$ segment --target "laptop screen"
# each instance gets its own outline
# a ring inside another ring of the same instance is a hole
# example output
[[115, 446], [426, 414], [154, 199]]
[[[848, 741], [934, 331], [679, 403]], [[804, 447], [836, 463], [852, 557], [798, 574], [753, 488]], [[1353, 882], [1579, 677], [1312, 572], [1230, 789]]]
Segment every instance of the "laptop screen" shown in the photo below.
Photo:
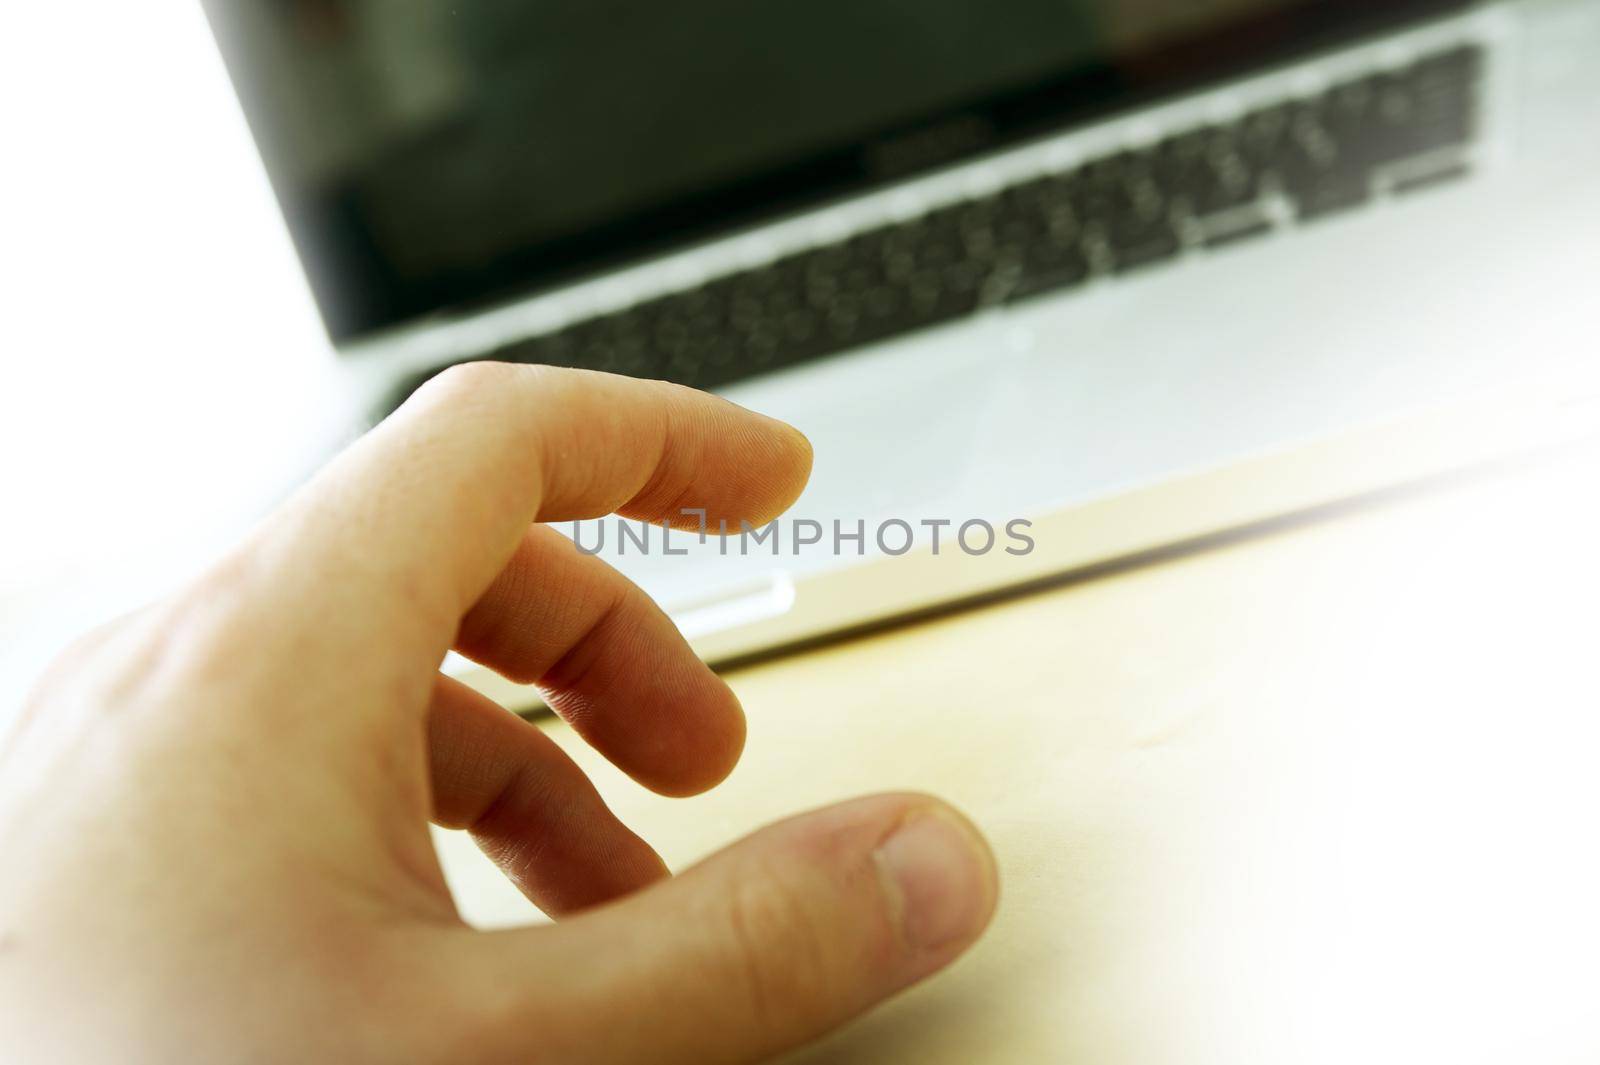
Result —
[[1424, 9], [1452, 6], [1433, 0], [827, 0], [692, 0], [668, 4], [615, 0], [474, 0], [456, 4], [378, 0], [209, 0], [208, 9], [332, 335], [341, 341], [429, 314], [462, 309], [582, 276], [650, 252], [913, 173], [1324, 43]]

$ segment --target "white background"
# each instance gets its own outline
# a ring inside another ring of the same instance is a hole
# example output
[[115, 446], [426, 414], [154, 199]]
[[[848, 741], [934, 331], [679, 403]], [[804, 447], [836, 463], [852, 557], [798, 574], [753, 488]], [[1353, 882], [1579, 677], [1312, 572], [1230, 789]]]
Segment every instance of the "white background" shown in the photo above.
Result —
[[143, 601], [204, 563], [321, 461], [351, 429], [334, 360], [200, 7], [196, 0], [142, 4], [102, 2], [9, 4], [0, 19], [0, 115], [8, 149], [0, 163], [0, 452], [5, 504], [0, 532], [0, 723], [10, 716], [33, 674], [71, 634]]

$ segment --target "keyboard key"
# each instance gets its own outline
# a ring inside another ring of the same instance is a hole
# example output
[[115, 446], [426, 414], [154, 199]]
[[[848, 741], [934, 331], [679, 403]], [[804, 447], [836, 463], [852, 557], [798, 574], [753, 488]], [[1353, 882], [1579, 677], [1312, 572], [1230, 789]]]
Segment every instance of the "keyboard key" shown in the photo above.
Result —
[[1372, 199], [1372, 184], [1368, 175], [1339, 172], [1331, 172], [1309, 179], [1305, 183], [1290, 187], [1290, 194], [1296, 205], [1298, 216], [1303, 220], [1313, 220], [1360, 206]]
[[[1151, 147], [1119, 151], [1068, 172], [1033, 176], [990, 196], [974, 197], [690, 289], [508, 345], [489, 356], [509, 361], [592, 368], [714, 389], [747, 377], [962, 318], [996, 300], [1013, 302], [1083, 284], [1101, 269], [1120, 274], [1179, 256], [1187, 230], [1206, 248], [1273, 231], [1267, 194], [1281, 193], [1305, 222], [1359, 206], [1373, 197], [1377, 172], [1391, 164], [1468, 143], [1476, 133], [1483, 52], [1465, 45], [1426, 57], [1408, 67], [1353, 79], [1310, 97], [1258, 108], [1236, 121], [1181, 131]], [[403, 381], [390, 407], [432, 375], [432, 371]], [[1445, 151], [1438, 174], [1465, 172]], [[1402, 178], [1397, 191], [1420, 187], [1424, 179]]]
[[1083, 283], [1091, 276], [1091, 267], [1086, 253], [1076, 249], [1063, 249], [1055, 252], [1037, 252], [1025, 260], [1015, 282], [1006, 293], [1005, 298], [1008, 302], [1016, 302], [1047, 293], [1054, 292]]

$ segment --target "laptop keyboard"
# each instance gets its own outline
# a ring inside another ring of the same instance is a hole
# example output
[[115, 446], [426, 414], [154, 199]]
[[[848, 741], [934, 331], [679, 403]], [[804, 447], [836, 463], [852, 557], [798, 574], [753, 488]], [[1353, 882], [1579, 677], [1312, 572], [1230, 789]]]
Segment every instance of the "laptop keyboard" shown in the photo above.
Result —
[[[1125, 151], [777, 260], [765, 265], [508, 345], [486, 356], [497, 360], [595, 369], [713, 389], [736, 381], [962, 318], [985, 308], [1063, 291], [1095, 278], [1148, 268], [1196, 248], [1208, 248], [1270, 233], [1287, 214], [1304, 223], [1361, 206], [1376, 196], [1378, 173], [1390, 164], [1469, 143], [1477, 130], [1482, 49], [1469, 45], [1423, 58], [1407, 68], [1374, 74], [1308, 97], [1257, 110], [1232, 123], [1187, 130], [1144, 149]], [[1416, 178], [1394, 181], [1395, 192], [1432, 184]], [[402, 399], [436, 370], [410, 381], [395, 401]], [[1445, 174], [1465, 172], [1458, 160]]]

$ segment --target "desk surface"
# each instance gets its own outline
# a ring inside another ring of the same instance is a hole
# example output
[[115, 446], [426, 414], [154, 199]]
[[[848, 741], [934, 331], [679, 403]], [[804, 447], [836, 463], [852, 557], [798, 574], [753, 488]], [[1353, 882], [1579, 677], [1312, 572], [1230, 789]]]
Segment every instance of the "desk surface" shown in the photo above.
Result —
[[[1452, 1060], [1594, 1060], [1600, 1052], [1600, 905], [1594, 822], [1600, 811], [1600, 562], [1600, 460], [1581, 453], [1277, 534], [741, 671], [730, 677], [750, 716], [749, 748], [733, 778], [707, 797], [669, 801], [645, 794], [552, 724], [621, 815], [679, 867], [775, 817], [861, 793], [905, 787], [939, 793], [966, 809], [988, 832], [1002, 864], [1002, 909], [988, 938], [955, 968], [800, 1056], [803, 1061], [1247, 1063]], [[465, 915], [486, 925], [523, 922], [533, 913], [461, 837], [440, 844]]]

